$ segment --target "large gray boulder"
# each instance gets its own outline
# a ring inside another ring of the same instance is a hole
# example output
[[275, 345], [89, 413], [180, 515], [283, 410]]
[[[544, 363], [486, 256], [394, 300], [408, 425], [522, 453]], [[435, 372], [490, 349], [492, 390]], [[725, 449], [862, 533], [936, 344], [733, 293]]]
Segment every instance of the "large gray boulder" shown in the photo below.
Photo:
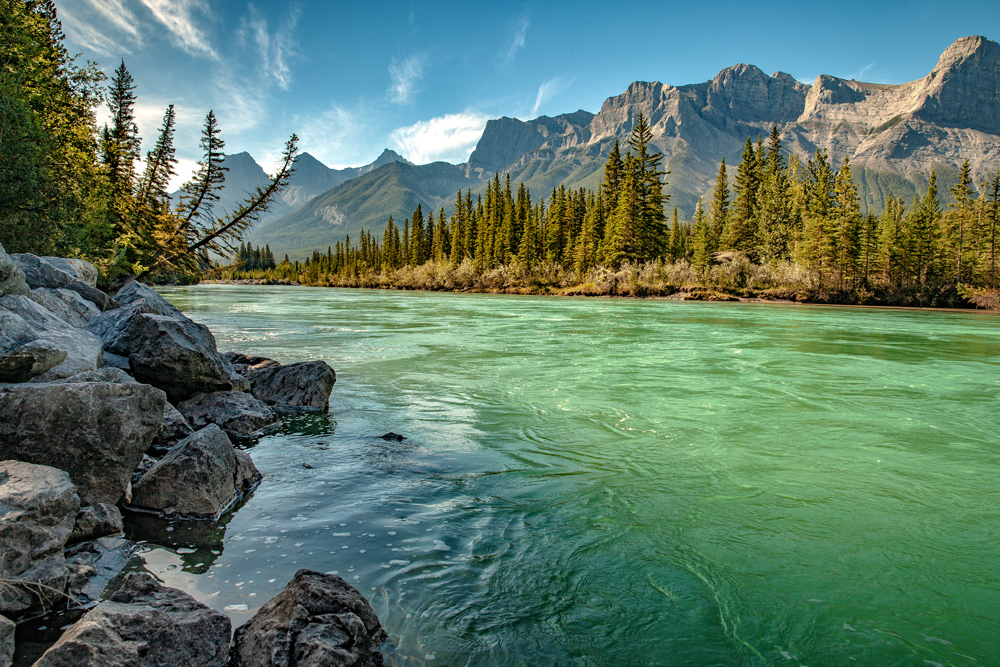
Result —
[[30, 293], [30, 289], [28, 286], [23, 272], [5, 251], [0, 244], [0, 297], [9, 294], [22, 295], [26, 295]]
[[[16, 351], [22, 357], [26, 351], [18, 348], [29, 343], [31, 348], [65, 353], [65, 358], [58, 364], [33, 379], [37, 381], [49, 381], [70, 376], [85, 371], [94, 370], [103, 364], [103, 355], [100, 339], [88, 332], [72, 326], [45, 307], [26, 296], [9, 295], [0, 297], [0, 323], [4, 324], [3, 332], [0, 336], [0, 356]], [[15, 359], [7, 362], [11, 364], [22, 363]], [[10, 331], [6, 328], [10, 322]]]
[[151, 288], [141, 282], [131, 282], [120, 289], [116, 295], [116, 301], [119, 305], [117, 309], [109, 310], [88, 323], [87, 329], [102, 339], [106, 352], [127, 358], [131, 351], [131, 341], [129, 337], [129, 324], [133, 318], [143, 313], [183, 318], [182, 313]]
[[198, 431], [179, 443], [134, 484], [131, 505], [133, 509], [158, 512], [165, 515], [196, 519], [217, 519], [230, 508], [260, 479], [260, 475], [246, 453], [235, 449], [221, 428], [213, 424]]
[[26, 382], [36, 377], [44, 374], [64, 361], [67, 356], [67, 351], [55, 349], [44, 344], [38, 344], [32, 342], [17, 347], [0, 355], [0, 382], [9, 383], [15, 383]]
[[160, 429], [166, 400], [164, 393], [148, 385], [104, 382], [8, 385], [0, 389], [0, 459], [15, 459], [54, 467], [68, 472], [84, 504], [116, 503], [122, 495], [136, 466]]
[[208, 392], [231, 389], [232, 385], [226, 364], [217, 350], [214, 338], [208, 328], [187, 318], [141, 313], [130, 319], [127, 333], [130, 343], [129, 364], [131, 372], [137, 380], [163, 389], [172, 402], [181, 401], [198, 392]]
[[92, 287], [96, 287], [99, 274], [95, 266], [83, 260], [74, 258], [66, 258], [46, 256], [40, 259], [55, 267], [69, 274], [79, 281]]
[[106, 294], [94, 286], [96, 282], [96, 274], [93, 283], [89, 282], [89, 273], [84, 276], [86, 280], [80, 280], [77, 275], [76, 270], [72, 268], [61, 258], [53, 258], [39, 257], [29, 253], [23, 253], [10, 255], [11, 260], [23, 271], [27, 283], [32, 289], [43, 288], [64, 288], [77, 292], [85, 299], [92, 302], [102, 311], [115, 307], [115, 302]]
[[118, 591], [84, 615], [35, 663], [35, 667], [81, 667], [85, 665], [112, 667], [220, 667], [226, 664], [230, 641], [231, 623], [228, 617], [203, 605], [184, 592], [161, 585], [147, 573], [129, 573]]
[[0, 571], [0, 579], [21, 581], [26, 583], [0, 586], [0, 613], [9, 616], [17, 616], [33, 610], [42, 610], [57, 601], [68, 582], [63, 550], [75, 524], [80, 505], [80, 498], [67, 473], [51, 467], [12, 460], [0, 461]]
[[133, 281], [120, 288], [114, 297], [121, 308], [138, 308], [141, 312], [160, 315], [181, 316], [181, 312], [160, 295], [156, 290], [141, 282]]
[[15, 634], [16, 626], [12, 621], [3, 616], [0, 616], [0, 667], [9, 667], [12, 665], [15, 647]]
[[90, 321], [102, 313], [92, 302], [85, 299], [77, 292], [64, 288], [39, 288], [31, 291], [30, 298], [44, 307], [68, 324], [80, 328], [85, 328]]
[[164, 409], [163, 424], [160, 432], [153, 441], [152, 445], [153, 449], [161, 453], [165, 453], [175, 445], [192, 434], [194, 430], [182, 413], [173, 405], [167, 401]]
[[72, 532], [67, 541], [70, 544], [93, 540], [111, 535], [117, 535], [123, 532], [123, 518], [119, 509], [114, 505], [103, 503], [81, 507], [77, 515]]
[[383, 663], [380, 647], [387, 637], [373, 609], [361, 594], [340, 577], [303, 569], [298, 571], [283, 591], [264, 605], [250, 620], [235, 631], [229, 667], [268, 667], [280, 665], [290, 667], [381, 667]]
[[218, 392], [195, 394], [192, 398], [178, 404], [177, 408], [191, 426], [197, 430], [211, 424], [217, 424], [231, 437], [245, 439], [253, 437], [262, 429], [279, 421], [280, 417], [269, 406], [248, 393], [237, 391], [222, 391]]
[[283, 365], [266, 365], [247, 370], [246, 375], [250, 383], [251, 393], [257, 398], [282, 410], [305, 411], [321, 411], [328, 407], [330, 394], [336, 381], [335, 370], [324, 361], [310, 361]]

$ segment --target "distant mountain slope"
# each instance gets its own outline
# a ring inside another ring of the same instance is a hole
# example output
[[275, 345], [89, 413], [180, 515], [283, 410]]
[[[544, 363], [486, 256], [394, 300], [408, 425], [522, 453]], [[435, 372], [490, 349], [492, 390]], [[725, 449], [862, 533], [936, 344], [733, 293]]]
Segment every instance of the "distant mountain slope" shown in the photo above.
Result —
[[470, 183], [466, 168], [443, 162], [417, 166], [407, 162], [392, 162], [365, 175], [345, 182], [312, 199], [308, 204], [285, 216], [253, 230], [248, 240], [255, 245], [270, 245], [275, 255], [306, 256], [317, 248], [325, 248], [348, 235], [357, 240], [362, 228], [380, 234], [390, 214], [402, 225], [404, 219], [410, 216], [420, 202], [428, 212], [450, 205], [456, 191]]
[[494, 172], [509, 173], [514, 183], [525, 182], [535, 198], [547, 195], [562, 182], [568, 187], [597, 187], [613, 141], [626, 142], [639, 110], [649, 119], [654, 135], [652, 146], [663, 153], [668, 170], [666, 191], [685, 219], [692, 215], [697, 199], [711, 193], [721, 159], [726, 159], [731, 179], [747, 136], [767, 136], [773, 124], [781, 130], [785, 150], [807, 160], [818, 148], [825, 149], [836, 166], [849, 158], [864, 206], [879, 210], [889, 194], [909, 198], [924, 189], [929, 172], [936, 169], [944, 202], [962, 159], [969, 158], [976, 183], [1000, 168], [1000, 44], [977, 36], [960, 38], [942, 54], [935, 69], [920, 80], [898, 85], [874, 84], [821, 75], [810, 86], [781, 71], [769, 76], [753, 65], [741, 64], [723, 69], [711, 81], [679, 86], [637, 81], [621, 94], [607, 99], [596, 115], [583, 111], [525, 121], [508, 118], [490, 120], [467, 164], [457, 166], [438, 163], [407, 168], [383, 167], [333, 188], [309, 205], [274, 221], [274, 230], [262, 226], [251, 239], [270, 239], [274, 252], [324, 247], [362, 228], [381, 230], [388, 216], [409, 216], [419, 199], [426, 207], [451, 206], [456, 190], [467, 187], [478, 193]]

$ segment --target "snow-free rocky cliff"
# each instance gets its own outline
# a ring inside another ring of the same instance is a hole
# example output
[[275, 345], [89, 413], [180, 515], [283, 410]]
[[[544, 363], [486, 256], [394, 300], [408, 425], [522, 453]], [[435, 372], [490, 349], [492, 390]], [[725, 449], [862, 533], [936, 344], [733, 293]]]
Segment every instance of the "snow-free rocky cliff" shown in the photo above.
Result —
[[[942, 187], [952, 184], [962, 159], [969, 158], [976, 183], [1000, 170], [1000, 45], [979, 35], [956, 40], [941, 56], [936, 67], [924, 78], [898, 85], [867, 83], [820, 74], [810, 86], [781, 71], [769, 76], [754, 65], [739, 64], [722, 70], [708, 82], [678, 86], [654, 82], [635, 82], [621, 94], [607, 99], [596, 115], [582, 110], [554, 117], [543, 116], [529, 121], [507, 118], [490, 120], [467, 164], [387, 165], [323, 192], [321, 206], [303, 207], [253, 233], [253, 242], [270, 243], [273, 250], [322, 248], [348, 234], [357, 239], [359, 228], [380, 231], [391, 214], [398, 222], [411, 214], [419, 200], [425, 210], [450, 209], [457, 189], [482, 190], [495, 172], [509, 173], [514, 184], [524, 181], [537, 199], [562, 182], [568, 187], [597, 187], [614, 140], [626, 141], [638, 111], [648, 116], [654, 135], [653, 146], [664, 154], [671, 205], [677, 205], [683, 217], [692, 215], [698, 196], [710, 196], [722, 158], [726, 159], [731, 179], [747, 136], [766, 138], [773, 124], [781, 130], [784, 146], [804, 159], [812, 156], [817, 148], [825, 148], [836, 167], [849, 157], [864, 206], [880, 211], [888, 194], [907, 198], [924, 191], [929, 173], [935, 169]], [[338, 224], [334, 230], [321, 213], [336, 209]], [[938, 188], [945, 200], [949, 197], [946, 187]], [[391, 178], [382, 172], [394, 168]]]

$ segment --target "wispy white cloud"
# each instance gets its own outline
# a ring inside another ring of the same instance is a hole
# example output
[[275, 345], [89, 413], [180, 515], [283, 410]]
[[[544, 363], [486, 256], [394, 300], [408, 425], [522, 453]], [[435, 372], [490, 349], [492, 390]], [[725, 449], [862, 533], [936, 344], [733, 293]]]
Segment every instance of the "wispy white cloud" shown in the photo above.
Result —
[[[102, 18], [120, 31], [137, 41], [140, 37], [136, 18], [132, 11], [125, 6], [123, 0], [87, 0], [88, 4], [99, 13]], [[60, 16], [64, 11], [60, 9]]]
[[417, 91], [416, 86], [423, 75], [425, 64], [425, 57], [419, 53], [408, 57], [401, 62], [393, 58], [388, 69], [391, 82], [388, 92], [390, 100], [397, 104], [406, 104], [410, 102]]
[[211, 45], [202, 25], [210, 14], [209, 5], [203, 0], [140, 0], [157, 20], [167, 28], [176, 44], [191, 55], [208, 57], [214, 60], [219, 60], [218, 52]]
[[[59, 8], [59, 17], [68, 37], [75, 45], [102, 55], [113, 57], [119, 57], [132, 52], [121, 40], [111, 36], [113, 26], [106, 26], [102, 20], [99, 26], [94, 19], [98, 18], [86, 11], [77, 14], [77, 6], [72, 11], [68, 11], [64, 8]], [[125, 39], [132, 42], [139, 43], [138, 34], [134, 25], [131, 25], [132, 31], [127, 33]]]
[[872, 62], [864, 66], [854, 73], [849, 75], [846, 78], [857, 80], [863, 80], [867, 73], [871, 71], [875, 67], [876, 63]]
[[358, 135], [362, 129], [363, 123], [360, 116], [335, 103], [331, 103], [330, 107], [321, 114], [296, 120], [297, 132], [300, 137], [302, 150], [309, 153], [329, 166], [343, 167], [352, 161], [346, 157], [354, 154]]
[[213, 85], [216, 94], [215, 109], [224, 133], [238, 133], [258, 127], [267, 117], [267, 107], [263, 98], [254, 82], [236, 74], [227, 64], [216, 68]]
[[524, 47], [526, 39], [527, 32], [530, 26], [530, 22], [526, 14], [520, 17], [517, 23], [514, 35], [509, 45], [505, 54], [505, 60], [508, 64], [513, 61], [520, 50]]
[[442, 160], [457, 163], [465, 162], [481, 137], [489, 116], [475, 112], [464, 112], [436, 117], [394, 130], [391, 134], [391, 138], [399, 152], [412, 161], [419, 164]]
[[546, 81], [539, 86], [534, 104], [531, 111], [531, 116], [535, 117], [544, 103], [550, 100], [559, 93], [568, 88], [573, 82], [572, 78], [561, 76], [557, 76]]
[[294, 6], [279, 29], [273, 33], [269, 32], [266, 20], [254, 5], [249, 5], [249, 16], [242, 19], [237, 35], [241, 43], [252, 40], [257, 50], [261, 69], [266, 76], [274, 80], [284, 90], [288, 90], [292, 76], [289, 62], [292, 56], [298, 53], [298, 44], [294, 38], [294, 30], [301, 15], [301, 8]]

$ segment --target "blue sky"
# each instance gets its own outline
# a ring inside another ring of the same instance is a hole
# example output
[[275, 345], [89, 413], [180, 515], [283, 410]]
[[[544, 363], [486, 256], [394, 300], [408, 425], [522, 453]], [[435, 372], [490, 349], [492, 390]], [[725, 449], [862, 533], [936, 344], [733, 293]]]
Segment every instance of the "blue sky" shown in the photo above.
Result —
[[496, 1], [361, 1], [55, 0], [71, 52], [98, 63], [109, 76], [123, 57], [138, 86], [137, 114], [145, 149], [150, 148], [167, 103], [175, 103], [178, 117], [177, 147], [182, 180], [199, 157], [198, 140], [205, 113], [215, 109], [229, 153], [247, 150], [268, 170], [291, 132], [299, 134], [302, 148], [333, 168], [371, 163], [386, 146], [419, 164], [441, 159], [457, 163], [466, 160], [488, 119], [506, 115], [526, 119], [584, 109], [595, 113], [607, 97], [623, 92], [636, 79], [678, 85], [708, 80], [724, 67], [741, 62], [755, 64], [769, 74], [780, 69], [810, 84], [819, 73], [874, 82], [899, 83], [923, 77], [934, 67], [941, 52], [956, 39], [973, 33], [1000, 40], [1000, 3], [995, 1], [907, 2], [680, 2]]

